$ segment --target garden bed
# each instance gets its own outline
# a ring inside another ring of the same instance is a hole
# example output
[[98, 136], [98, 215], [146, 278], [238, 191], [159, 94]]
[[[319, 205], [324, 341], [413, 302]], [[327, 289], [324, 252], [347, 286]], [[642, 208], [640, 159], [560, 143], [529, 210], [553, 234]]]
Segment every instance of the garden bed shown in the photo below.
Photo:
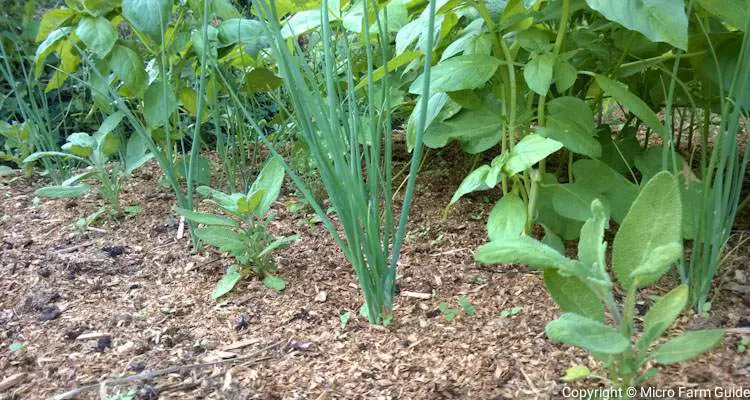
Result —
[[[270, 227], [275, 235], [299, 233], [301, 239], [278, 254], [279, 275], [288, 283], [280, 295], [257, 281], [243, 280], [233, 292], [219, 301], [210, 300], [210, 292], [230, 260], [208, 249], [193, 252], [188, 233], [176, 240], [179, 225], [170, 209], [176, 200], [169, 190], [158, 188], [159, 170], [151, 164], [127, 182], [122, 204], [142, 206], [142, 213], [117, 221], [106, 221], [82, 236], [70, 228], [76, 220], [96, 210], [100, 203], [92, 194], [75, 200], [32, 201], [38, 182], [21, 179], [0, 186], [0, 215], [9, 215], [0, 225], [0, 380], [5, 380], [0, 399], [39, 399], [107, 380], [158, 370], [158, 377], [83, 392], [79, 398], [115, 398], [131, 389], [143, 398], [415, 398], [530, 399], [561, 398], [563, 387], [595, 387], [595, 382], [566, 384], [559, 379], [571, 365], [585, 364], [595, 371], [596, 364], [585, 352], [547, 340], [543, 327], [559, 313], [548, 296], [538, 273], [519, 266], [483, 267], [473, 261], [473, 250], [486, 241], [484, 223], [492, 203], [479, 196], [468, 196], [444, 219], [442, 211], [465, 171], [452, 173], [449, 166], [429, 168], [421, 175], [400, 266], [399, 290], [393, 322], [389, 327], [374, 327], [356, 313], [362, 302], [353, 271], [327, 232], [307, 215], [289, 212], [287, 205], [296, 200], [286, 189], [274, 207], [276, 218]], [[733, 328], [720, 347], [692, 362], [667, 368], [647, 386], [706, 388], [740, 386], [750, 387], [750, 356], [738, 352], [739, 339], [750, 323], [750, 296], [740, 291], [748, 286], [750, 245], [738, 248], [721, 274], [725, 288], [717, 295], [709, 319], [688, 315], [682, 317], [676, 329], [704, 327]], [[472, 316], [462, 311], [457, 299], [464, 294], [477, 312]], [[460, 312], [451, 322], [438, 308], [441, 302]], [[349, 322], [342, 327], [341, 314], [351, 312]], [[666, 281], [656, 289], [666, 291], [674, 285]]]

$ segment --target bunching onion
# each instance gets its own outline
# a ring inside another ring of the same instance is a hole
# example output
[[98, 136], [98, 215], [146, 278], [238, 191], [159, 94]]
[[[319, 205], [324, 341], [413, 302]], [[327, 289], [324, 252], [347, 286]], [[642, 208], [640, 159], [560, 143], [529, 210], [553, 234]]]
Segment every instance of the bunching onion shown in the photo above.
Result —
[[[712, 44], [705, 26], [698, 20], [709, 44], [710, 52], [710, 62], [714, 64], [718, 75], [719, 97], [721, 109], [719, 131], [715, 138], [713, 149], [709, 158], [701, 160], [702, 188], [699, 209], [692, 215], [695, 233], [690, 260], [682, 267], [681, 274], [688, 281], [690, 288], [690, 303], [700, 312], [708, 311], [709, 305], [707, 301], [713, 278], [722, 261], [725, 248], [729, 240], [740, 200], [742, 186], [750, 159], [750, 149], [747, 133], [741, 128], [741, 119], [748, 120], [748, 94], [750, 90], [750, 20], [744, 31], [742, 46], [733, 69], [726, 65], [727, 60], [720, 60]], [[710, 122], [708, 119], [703, 126], [704, 144], [708, 141]], [[711, 110], [709, 105], [704, 111], [706, 116], [711, 116]], [[739, 146], [744, 137], [744, 150]], [[727, 72], [732, 76], [722, 76], [722, 72]]]
[[[287, 164], [285, 169], [312, 207], [354, 268], [365, 299], [363, 310], [371, 323], [388, 323], [392, 315], [397, 263], [404, 238], [409, 209], [414, 190], [416, 175], [422, 153], [422, 136], [425, 126], [427, 108], [423, 105], [418, 118], [416, 145], [411, 158], [410, 173], [398, 222], [394, 210], [392, 185], [394, 176], [390, 96], [391, 92], [390, 72], [386, 63], [389, 59], [387, 13], [386, 9], [378, 10], [376, 2], [364, 1], [363, 24], [361, 35], [351, 36], [331, 23], [332, 4], [324, 0], [321, 10], [321, 26], [319, 32], [322, 48], [322, 63], [320, 67], [305, 59], [306, 54], [295, 40], [293, 46], [284, 37], [274, 3], [258, 2], [267, 35], [292, 107], [292, 121], [299, 135], [308, 147], [341, 227], [343, 236], [303, 182]], [[356, 88], [352, 53], [347, 40], [362, 40], [366, 58], [366, 86], [360, 92]], [[435, 1], [430, 1], [423, 94], [429, 93], [430, 63], [434, 38]], [[277, 153], [247, 109], [222, 75], [225, 84], [234, 100], [263, 142], [272, 152]], [[385, 74], [378, 80], [375, 72], [379, 64]], [[371, 24], [375, 25], [376, 33], [370, 30]]]

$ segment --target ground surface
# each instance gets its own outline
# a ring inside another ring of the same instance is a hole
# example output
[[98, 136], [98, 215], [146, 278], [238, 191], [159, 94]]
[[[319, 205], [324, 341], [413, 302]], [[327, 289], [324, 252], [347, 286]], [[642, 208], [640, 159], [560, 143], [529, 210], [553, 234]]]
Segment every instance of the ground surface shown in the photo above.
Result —
[[[289, 212], [284, 204], [295, 199], [286, 192], [275, 206], [277, 217], [271, 228], [276, 235], [298, 233], [302, 240], [278, 254], [279, 273], [288, 283], [281, 295], [254, 281], [244, 281], [222, 301], [212, 301], [208, 295], [230, 261], [211, 251], [192, 252], [188, 237], [176, 241], [177, 227], [170, 209], [175, 200], [168, 190], [158, 188], [158, 171], [152, 166], [138, 172], [123, 195], [125, 205], [140, 204], [145, 211], [131, 218], [102, 224], [85, 235], [75, 235], [71, 227], [75, 220], [96, 210], [99, 203], [93, 195], [82, 199], [32, 202], [36, 181], [20, 180], [0, 185], [0, 214], [11, 217], [0, 224], [0, 378], [16, 377], [0, 393], [0, 399], [42, 399], [81, 386], [149, 371], [189, 365], [153, 379], [84, 392], [80, 398], [107, 398], [134, 388], [142, 398], [294, 398], [431, 399], [437, 398], [508, 399], [561, 398], [564, 369], [583, 362], [593, 369], [598, 365], [583, 352], [549, 341], [543, 327], [559, 312], [545, 292], [539, 273], [515, 266], [485, 268], [473, 262], [472, 251], [485, 240], [484, 222], [491, 206], [483, 195], [463, 200], [445, 220], [441, 213], [465, 171], [442, 166], [439, 158], [422, 174], [400, 269], [400, 290], [431, 295], [426, 299], [399, 296], [393, 324], [387, 328], [371, 326], [355, 313], [361, 303], [353, 272], [322, 226], [303, 223], [310, 217]], [[648, 385], [662, 388], [682, 386], [705, 388], [750, 385], [750, 355], [737, 352], [740, 335], [733, 332], [716, 351], [684, 366], [670, 367]], [[722, 274], [726, 289], [718, 293], [710, 320], [688, 315], [681, 319], [678, 329], [715, 326], [745, 329], [750, 323], [750, 294], [737, 292], [748, 288], [750, 251], [746, 245], [736, 251]], [[450, 323], [436, 310], [442, 301], [457, 309], [459, 296], [464, 293], [477, 311], [473, 317], [463, 313]], [[339, 315], [352, 310], [349, 324], [342, 330]], [[500, 312], [520, 306], [516, 315], [501, 318]], [[10, 351], [11, 343], [26, 343], [25, 350]], [[113, 246], [124, 246], [122, 255], [111, 256]], [[225, 361], [199, 368], [194, 364]]]

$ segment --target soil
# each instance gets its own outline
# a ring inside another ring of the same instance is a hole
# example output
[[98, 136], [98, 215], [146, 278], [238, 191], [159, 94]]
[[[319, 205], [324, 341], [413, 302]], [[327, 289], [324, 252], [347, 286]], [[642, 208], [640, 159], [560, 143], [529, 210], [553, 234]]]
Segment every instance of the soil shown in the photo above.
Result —
[[[473, 261], [473, 250], [486, 240], [484, 222], [497, 195], [491, 191], [464, 198], [445, 218], [442, 211], [471, 164], [469, 159], [460, 167], [446, 155], [435, 157], [420, 176], [407, 237], [400, 263], [399, 291], [392, 325], [385, 327], [370, 326], [357, 312], [362, 303], [354, 273], [323, 226], [310, 222], [310, 216], [288, 211], [294, 191], [288, 186], [274, 207], [276, 217], [271, 226], [274, 235], [300, 234], [301, 240], [276, 254], [280, 275], [288, 285], [280, 295], [256, 280], [244, 280], [229, 295], [215, 302], [209, 294], [231, 260], [208, 248], [193, 252], [188, 235], [176, 240], [179, 224], [171, 210], [175, 196], [158, 185], [159, 168], [149, 164], [126, 183], [122, 204], [142, 206], [142, 213], [118, 220], [108, 220], [80, 233], [73, 226], [76, 220], [97, 210], [101, 202], [93, 194], [76, 200], [34, 200], [34, 191], [43, 181], [19, 179], [0, 185], [0, 216], [9, 216], [0, 225], [0, 399], [42, 399], [92, 384], [77, 398], [115, 399], [131, 390], [137, 398], [292, 399], [542, 399], [563, 398], [563, 387], [597, 387], [594, 381], [566, 384], [560, 380], [567, 368], [582, 363], [601, 375], [598, 364], [583, 351], [548, 340], [543, 327], [560, 313], [546, 293], [539, 273], [520, 266], [482, 267]], [[720, 273], [723, 290], [717, 291], [709, 319], [686, 313], [671, 334], [697, 327], [733, 328], [718, 349], [689, 363], [667, 367], [646, 386], [704, 388], [743, 386], [750, 389], [750, 355], [737, 351], [742, 335], [750, 336], [750, 297], [746, 291], [750, 274], [750, 245], [738, 246]], [[477, 312], [473, 316], [463, 312], [449, 322], [437, 308], [441, 302], [460, 311], [458, 297], [465, 294]], [[128, 380], [100, 388], [97, 383], [157, 371], [148, 379]], [[663, 282], [655, 292], [667, 291], [674, 282]], [[351, 311], [349, 322], [342, 327], [340, 315]], [[750, 233], [737, 231], [733, 243]], [[10, 350], [13, 343], [24, 343], [24, 348]], [[500, 313], [515, 308], [514, 314], [502, 317]]]

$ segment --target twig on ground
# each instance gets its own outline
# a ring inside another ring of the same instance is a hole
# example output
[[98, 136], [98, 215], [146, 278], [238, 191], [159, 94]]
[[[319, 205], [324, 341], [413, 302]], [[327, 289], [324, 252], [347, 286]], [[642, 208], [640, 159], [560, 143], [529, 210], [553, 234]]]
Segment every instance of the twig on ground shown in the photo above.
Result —
[[289, 341], [288, 339], [275, 342], [259, 350], [244, 356], [230, 359], [188, 365], [174, 366], [160, 370], [149, 371], [126, 377], [117, 379], [108, 380], [76, 388], [69, 391], [52, 397], [55, 400], [67, 400], [72, 399], [84, 392], [99, 389], [103, 387], [112, 386], [143, 380], [152, 379], [161, 376], [181, 371], [238, 362], [253, 359], [252, 362], [255, 363], [271, 359], [271, 357], [264, 357], [256, 358], [257, 356], [282, 344]]

